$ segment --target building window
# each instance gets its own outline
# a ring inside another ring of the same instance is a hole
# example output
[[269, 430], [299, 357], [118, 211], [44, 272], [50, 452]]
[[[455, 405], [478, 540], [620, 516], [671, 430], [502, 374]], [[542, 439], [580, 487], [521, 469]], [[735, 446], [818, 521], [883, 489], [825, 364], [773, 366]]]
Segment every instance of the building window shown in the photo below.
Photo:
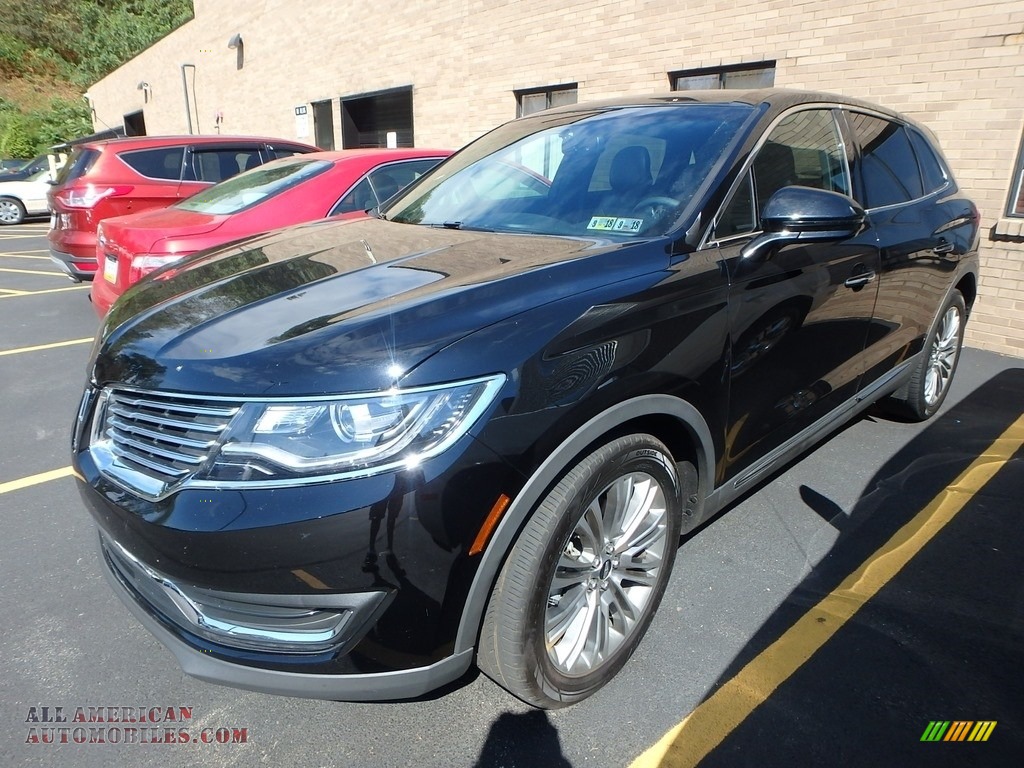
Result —
[[1019, 217], [1024, 217], [1024, 138], [1022, 138], [1021, 144], [1018, 150], [1017, 159], [1006, 212], [1008, 216]]
[[577, 103], [577, 83], [528, 89], [514, 91], [517, 101], [517, 117], [521, 117], [553, 107]]
[[775, 61], [678, 71], [669, 73], [669, 79], [673, 90], [734, 89], [746, 89], [769, 88], [774, 86]]

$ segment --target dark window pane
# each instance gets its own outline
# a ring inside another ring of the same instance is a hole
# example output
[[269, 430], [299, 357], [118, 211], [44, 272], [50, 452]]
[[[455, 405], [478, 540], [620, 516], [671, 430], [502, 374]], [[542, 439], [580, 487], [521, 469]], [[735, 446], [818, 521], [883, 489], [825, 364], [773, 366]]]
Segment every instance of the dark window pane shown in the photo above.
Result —
[[373, 190], [367, 178], [364, 177], [339, 201], [331, 211], [329, 215], [333, 216], [338, 214], [369, 210], [375, 207], [377, 203]]
[[179, 180], [181, 176], [181, 170], [184, 153], [184, 147], [163, 148], [121, 153], [120, 158], [138, 173], [146, 177], [170, 180]]
[[751, 179], [748, 172], [744, 177], [734, 196], [719, 218], [715, 231], [715, 236], [720, 239], [739, 234], [753, 232], [756, 228], [756, 218], [753, 206], [753, 197]]
[[742, 70], [723, 73], [724, 88], [733, 89], [748, 89], [769, 88], [773, 87], [775, 71], [773, 67], [764, 69]]
[[902, 126], [876, 117], [859, 113], [851, 113], [850, 118], [861, 143], [861, 172], [865, 187], [865, 204], [868, 208], [897, 204], [921, 197], [924, 193], [921, 175], [906, 132]]
[[846, 193], [851, 189], [844, 154], [831, 110], [801, 110], [788, 116], [773, 129], [766, 142], [759, 151], [752, 166], [756, 192], [757, 209], [759, 213], [773, 194], [785, 186], [796, 185]]
[[697, 75], [680, 76], [675, 79], [674, 90], [697, 90], [718, 89], [722, 86], [720, 76], [717, 72]]
[[910, 130], [909, 135], [924, 177], [924, 192], [929, 193], [939, 189], [947, 183], [947, 176], [942, 162], [929, 142], [921, 134], [914, 130]]
[[414, 181], [439, 162], [439, 159], [425, 159], [405, 162], [392, 163], [373, 170], [368, 175], [371, 184], [379, 202], [384, 202], [413, 181]]
[[257, 148], [243, 149], [230, 148], [232, 149], [201, 150], [195, 150], [192, 155], [191, 169], [194, 180], [210, 182], [217, 182], [231, 177], [242, 171], [259, 166], [262, 162]]

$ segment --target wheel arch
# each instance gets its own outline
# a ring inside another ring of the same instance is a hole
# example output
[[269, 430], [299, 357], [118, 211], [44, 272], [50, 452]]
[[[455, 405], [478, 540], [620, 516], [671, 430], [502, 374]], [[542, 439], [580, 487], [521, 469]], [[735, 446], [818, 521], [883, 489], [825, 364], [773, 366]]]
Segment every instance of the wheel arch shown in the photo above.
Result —
[[715, 463], [712, 437], [707, 422], [693, 404], [669, 395], [653, 394], [633, 398], [619, 403], [591, 419], [574, 432], [553, 450], [531, 476], [504, 514], [483, 553], [464, 606], [455, 642], [455, 653], [463, 652], [476, 646], [483, 618], [494, 583], [521, 529], [547, 492], [581, 455], [623, 434], [643, 431], [661, 440], [672, 453], [678, 468], [692, 466], [696, 469], [681, 478], [685, 485], [696, 488], [684, 498], [685, 515], [682, 525], [682, 532], [690, 531], [711, 513], [702, 502], [712, 490]]

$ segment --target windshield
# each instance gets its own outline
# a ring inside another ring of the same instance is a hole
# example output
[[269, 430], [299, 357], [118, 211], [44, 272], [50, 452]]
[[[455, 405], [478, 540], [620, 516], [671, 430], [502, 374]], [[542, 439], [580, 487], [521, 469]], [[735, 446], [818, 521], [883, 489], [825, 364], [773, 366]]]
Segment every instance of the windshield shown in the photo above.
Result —
[[232, 177], [174, 205], [178, 209], [214, 215], [234, 214], [273, 197], [331, 168], [334, 163], [324, 160], [288, 158], [270, 163]]
[[737, 104], [680, 104], [668, 106], [624, 108], [602, 111], [543, 114], [507, 124], [479, 139], [389, 205], [384, 217], [398, 222], [455, 228], [565, 235], [657, 236], [666, 233], [686, 210], [700, 186], [741, 131], [753, 108]]

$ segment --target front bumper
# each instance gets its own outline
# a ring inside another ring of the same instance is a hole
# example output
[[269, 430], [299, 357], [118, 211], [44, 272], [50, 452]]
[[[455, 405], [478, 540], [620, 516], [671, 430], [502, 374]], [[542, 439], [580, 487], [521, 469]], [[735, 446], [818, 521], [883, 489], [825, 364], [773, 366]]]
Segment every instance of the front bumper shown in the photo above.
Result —
[[[179, 585], [140, 562], [101, 532], [100, 549], [105, 575], [117, 595], [136, 618], [172, 652], [186, 673], [209, 682], [274, 694], [312, 698], [367, 701], [416, 697], [457, 679], [469, 669], [473, 658], [472, 650], [450, 656], [425, 667], [387, 672], [336, 674], [307, 673], [250, 666], [219, 658], [204, 648], [192, 645], [181, 638], [186, 626], [197, 632], [203, 631], [202, 607], [208, 610], [218, 595], [210, 591], [199, 591], [209, 601], [193, 614], [170, 598], [161, 599], [160, 594], [176, 593], [188, 602], [196, 604], [197, 592]], [[324, 631], [306, 632], [309, 652], [325, 642], [340, 651], [357, 641], [387, 602], [386, 593], [369, 593], [361, 595], [330, 596], [338, 615], [343, 617], [333, 637], [324, 639]], [[237, 643], [240, 637], [263, 650], [267, 649], [266, 626], [254, 627], [255, 616], [235, 613], [237, 636], [225, 641]], [[282, 601], [284, 596], [250, 596], [255, 611], [260, 600]], [[287, 630], [290, 635], [302, 634], [295, 621]], [[309, 603], [309, 596], [293, 596], [293, 602]], [[252, 630], [260, 632], [264, 639], [253, 644]], [[168, 628], [168, 622], [175, 622], [177, 632]], [[285, 631], [280, 623], [275, 632], [279, 635]], [[237, 606], [239, 596], [232, 594], [232, 600]], [[158, 610], [161, 602], [166, 611]]]

